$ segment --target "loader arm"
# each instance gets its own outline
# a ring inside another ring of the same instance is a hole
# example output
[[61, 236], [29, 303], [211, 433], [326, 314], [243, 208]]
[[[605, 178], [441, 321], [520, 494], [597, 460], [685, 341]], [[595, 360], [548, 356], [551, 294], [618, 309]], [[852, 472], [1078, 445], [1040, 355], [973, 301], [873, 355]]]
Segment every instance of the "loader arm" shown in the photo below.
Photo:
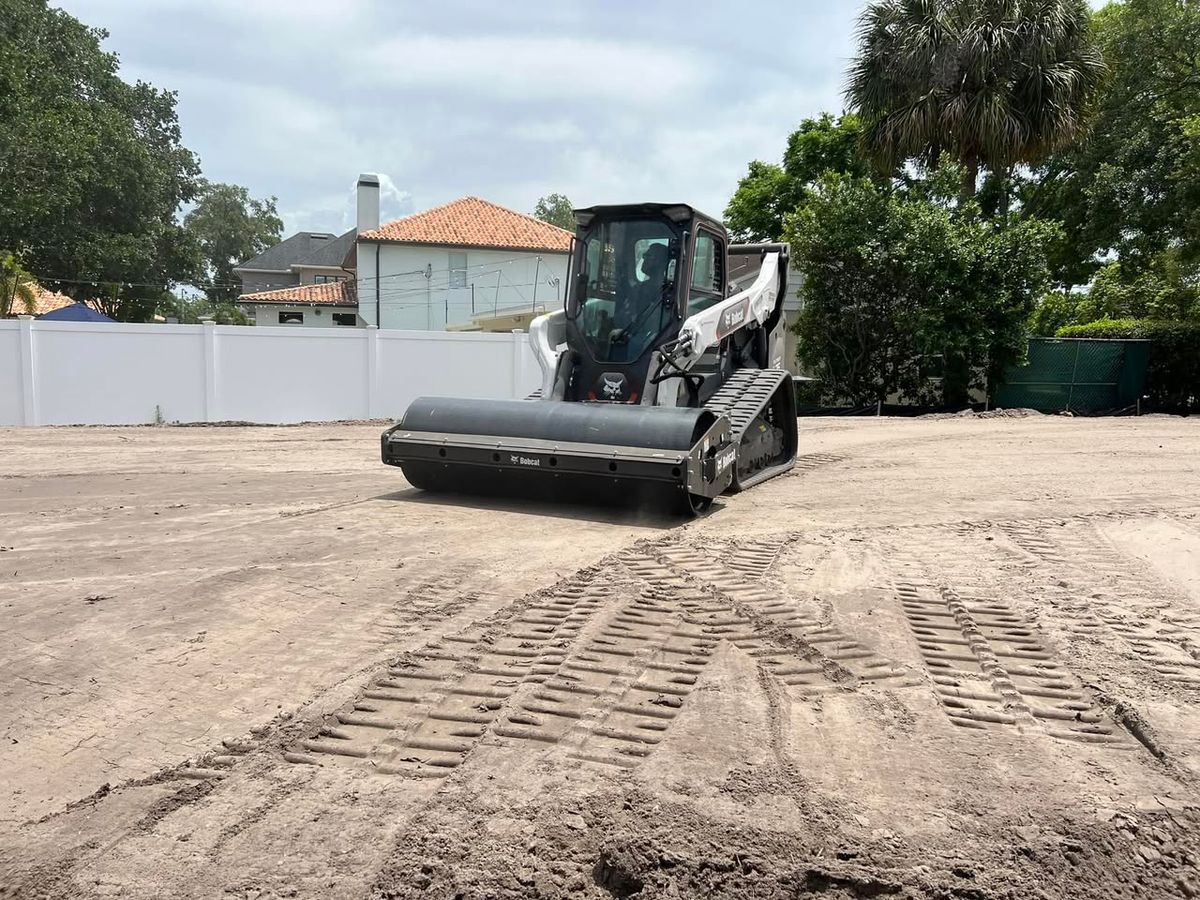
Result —
[[780, 255], [776, 252], [765, 254], [758, 276], [750, 287], [688, 318], [681, 327], [678, 346], [673, 356], [674, 362], [682, 369], [690, 368], [708, 349], [717, 345], [726, 337], [744, 328], [763, 327], [774, 313], [778, 296]]

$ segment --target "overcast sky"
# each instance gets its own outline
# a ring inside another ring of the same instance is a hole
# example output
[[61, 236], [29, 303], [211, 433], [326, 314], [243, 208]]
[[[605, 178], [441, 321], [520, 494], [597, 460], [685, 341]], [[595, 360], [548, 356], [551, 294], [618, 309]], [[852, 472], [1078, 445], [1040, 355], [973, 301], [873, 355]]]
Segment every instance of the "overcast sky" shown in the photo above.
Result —
[[287, 229], [340, 230], [353, 225], [352, 187], [360, 171], [385, 175], [384, 220], [472, 194], [527, 212], [540, 195], [565, 192], [576, 205], [643, 200], [687, 201], [718, 217], [751, 158], [779, 159], [787, 134], [806, 116], [841, 110], [843, 75], [851, 49], [858, 1], [731, 3], [606, 2], [420, 3], [358, 0], [58, 0], [76, 18], [111, 32], [105, 46], [120, 55], [123, 76], [177, 91], [184, 143], [199, 155], [206, 178], [246, 185], [255, 196], [275, 195]]

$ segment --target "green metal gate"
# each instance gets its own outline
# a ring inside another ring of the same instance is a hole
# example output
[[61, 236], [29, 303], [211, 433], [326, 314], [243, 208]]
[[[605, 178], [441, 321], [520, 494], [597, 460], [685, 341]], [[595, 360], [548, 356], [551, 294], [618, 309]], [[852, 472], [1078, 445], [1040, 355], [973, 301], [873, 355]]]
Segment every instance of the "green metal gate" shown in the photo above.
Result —
[[1030, 339], [1027, 365], [1008, 369], [1005, 382], [993, 392], [993, 406], [1005, 408], [1030, 408], [1045, 412], [1101, 413], [1136, 408], [1144, 387], [1151, 342], [1145, 340], [1054, 339]]

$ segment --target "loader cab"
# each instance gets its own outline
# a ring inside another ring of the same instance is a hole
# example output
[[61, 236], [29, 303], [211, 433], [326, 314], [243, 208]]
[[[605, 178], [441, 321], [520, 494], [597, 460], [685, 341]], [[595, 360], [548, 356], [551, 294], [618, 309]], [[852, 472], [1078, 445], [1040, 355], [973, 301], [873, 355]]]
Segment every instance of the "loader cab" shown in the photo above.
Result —
[[723, 226], [685, 204], [637, 204], [576, 210], [577, 228], [571, 283], [566, 299], [567, 341], [574, 353], [575, 367], [566, 391], [568, 399], [636, 404], [641, 399], [654, 350], [676, 337], [686, 317], [724, 298], [727, 238]]

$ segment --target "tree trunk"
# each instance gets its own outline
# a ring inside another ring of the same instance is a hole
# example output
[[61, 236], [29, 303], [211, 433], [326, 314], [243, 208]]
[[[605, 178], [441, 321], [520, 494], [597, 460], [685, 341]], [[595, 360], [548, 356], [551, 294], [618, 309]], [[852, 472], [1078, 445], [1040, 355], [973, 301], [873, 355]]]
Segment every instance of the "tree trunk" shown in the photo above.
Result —
[[1007, 228], [1009, 217], [1011, 186], [1011, 178], [1012, 166], [1005, 166], [998, 174], [1001, 189], [999, 207], [1001, 225]]
[[977, 157], [973, 155], [963, 160], [965, 168], [961, 186], [960, 201], [965, 201], [975, 198], [979, 169], [979, 161]]

